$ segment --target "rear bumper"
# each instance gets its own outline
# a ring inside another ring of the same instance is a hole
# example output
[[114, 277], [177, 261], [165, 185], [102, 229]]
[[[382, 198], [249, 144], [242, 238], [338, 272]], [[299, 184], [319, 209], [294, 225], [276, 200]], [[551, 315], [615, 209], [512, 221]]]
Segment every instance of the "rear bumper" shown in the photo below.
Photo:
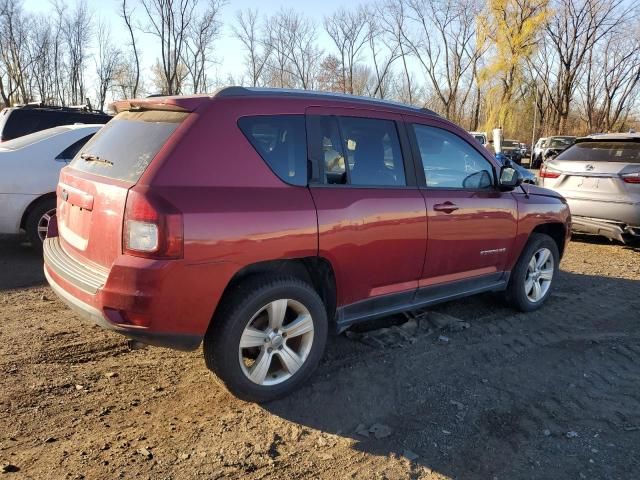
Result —
[[193, 335], [158, 333], [150, 332], [143, 328], [125, 328], [110, 322], [101, 311], [75, 297], [64, 289], [57, 283], [53, 279], [45, 265], [44, 271], [46, 279], [54, 292], [68, 307], [82, 318], [100, 326], [101, 327], [124, 335], [130, 338], [147, 344], [152, 345], [187, 351], [194, 350], [199, 346], [202, 340], [202, 336]]
[[640, 226], [640, 199], [636, 197], [617, 199], [607, 195], [600, 197], [579, 196], [573, 191], [564, 191], [558, 188], [558, 193], [562, 194], [566, 199], [573, 216], [577, 216], [602, 222], [616, 223], [621, 225]]
[[50, 227], [50, 235], [45, 241], [43, 246], [45, 275], [54, 292], [73, 310], [86, 320], [145, 343], [181, 350], [194, 350], [199, 346], [207, 330], [218, 302], [229, 279], [233, 274], [235, 266], [223, 262], [190, 264], [183, 261], [159, 261], [124, 255], [117, 257], [110, 269], [77, 259], [69, 254], [56, 234], [54, 221]]
[[620, 241], [625, 242], [631, 239], [640, 239], [640, 225], [636, 226], [628, 225], [621, 222], [603, 219], [578, 216], [573, 215], [572, 218], [572, 230], [577, 233], [583, 233], [602, 236]]

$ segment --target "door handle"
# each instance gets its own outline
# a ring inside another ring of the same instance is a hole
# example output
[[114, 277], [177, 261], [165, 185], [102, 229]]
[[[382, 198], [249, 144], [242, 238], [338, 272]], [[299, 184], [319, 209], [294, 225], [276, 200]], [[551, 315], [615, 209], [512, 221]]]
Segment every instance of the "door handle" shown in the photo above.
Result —
[[433, 211], [443, 212], [449, 214], [459, 209], [453, 202], [447, 201], [446, 202], [439, 204], [435, 204], [433, 208], [435, 210]]

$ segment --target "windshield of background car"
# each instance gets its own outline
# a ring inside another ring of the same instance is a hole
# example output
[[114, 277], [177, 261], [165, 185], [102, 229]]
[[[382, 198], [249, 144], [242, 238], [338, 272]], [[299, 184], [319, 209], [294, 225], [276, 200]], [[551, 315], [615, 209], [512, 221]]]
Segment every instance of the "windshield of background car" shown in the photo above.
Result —
[[602, 162], [640, 163], [640, 141], [588, 141], [577, 143], [559, 155], [556, 160], [574, 161]]
[[0, 144], [0, 149], [17, 150], [43, 140], [47, 139], [64, 132], [70, 130], [70, 128], [63, 126], [59, 126], [19, 137], [12, 140], [6, 141]]
[[483, 145], [487, 143], [484, 135], [473, 135], [473, 136], [479, 143]]
[[103, 127], [78, 153], [70, 165], [74, 169], [124, 181], [137, 182], [158, 152], [189, 113], [181, 112], [149, 110], [138, 112], [127, 111], [119, 114]]
[[504, 147], [510, 148], [519, 147], [519, 146], [515, 141], [509, 140], [503, 140], [502, 145]]

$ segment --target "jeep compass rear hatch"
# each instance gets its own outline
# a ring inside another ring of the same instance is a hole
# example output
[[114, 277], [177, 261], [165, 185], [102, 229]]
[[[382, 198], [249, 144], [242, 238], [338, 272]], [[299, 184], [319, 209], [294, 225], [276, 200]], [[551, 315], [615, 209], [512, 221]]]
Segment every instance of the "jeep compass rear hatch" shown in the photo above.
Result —
[[94, 264], [97, 269], [110, 267], [115, 259], [122, 251], [122, 230], [129, 189], [136, 184], [163, 146], [189, 114], [189, 112], [148, 109], [120, 112], [88, 142], [67, 168], [62, 170], [57, 191], [58, 197], [58, 230], [62, 248], [74, 257], [86, 260], [89, 265]]

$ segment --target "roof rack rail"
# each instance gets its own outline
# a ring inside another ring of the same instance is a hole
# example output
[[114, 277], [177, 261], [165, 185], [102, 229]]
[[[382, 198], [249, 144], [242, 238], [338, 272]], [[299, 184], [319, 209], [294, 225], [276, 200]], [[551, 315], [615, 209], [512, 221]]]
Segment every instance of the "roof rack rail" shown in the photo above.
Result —
[[370, 97], [359, 96], [334, 92], [328, 92], [312, 90], [268, 88], [244, 87], [240, 86], [228, 86], [217, 90], [212, 96], [217, 97], [264, 97], [282, 95], [304, 98], [324, 98], [328, 99], [353, 101], [364, 104], [382, 106], [386, 106], [404, 109], [413, 112], [418, 112], [425, 113], [430, 115], [439, 116], [436, 112], [423, 107], [419, 107], [398, 102]]

